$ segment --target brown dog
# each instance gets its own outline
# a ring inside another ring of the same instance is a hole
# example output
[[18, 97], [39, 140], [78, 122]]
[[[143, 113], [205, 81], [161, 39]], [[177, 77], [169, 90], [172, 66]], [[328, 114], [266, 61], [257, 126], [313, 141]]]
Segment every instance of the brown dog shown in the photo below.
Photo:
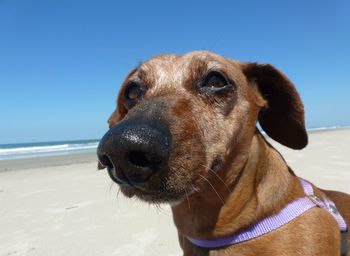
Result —
[[[207, 52], [193, 52], [183, 55], [159, 55], [141, 64], [127, 75], [118, 97], [117, 108], [108, 121], [110, 129], [100, 142], [98, 154], [101, 167], [107, 166], [111, 178], [120, 185], [121, 191], [128, 197], [134, 196], [151, 203], [170, 203], [181, 246], [185, 255], [316, 255], [340, 255], [340, 232], [336, 221], [326, 210], [314, 207], [287, 224], [269, 233], [252, 240], [219, 249], [206, 249], [193, 245], [186, 237], [201, 239], [214, 239], [229, 236], [252, 225], [262, 219], [278, 212], [288, 203], [305, 196], [299, 181], [282, 157], [264, 138], [256, 127], [257, 120], [269, 136], [285, 146], [295, 149], [301, 149], [307, 145], [308, 139], [304, 124], [303, 105], [293, 84], [280, 72], [270, 65], [259, 65], [255, 63], [241, 63]], [[321, 190], [314, 187], [316, 195], [321, 198], [327, 196], [335, 203], [346, 222], [350, 226], [350, 196], [343, 193]]]

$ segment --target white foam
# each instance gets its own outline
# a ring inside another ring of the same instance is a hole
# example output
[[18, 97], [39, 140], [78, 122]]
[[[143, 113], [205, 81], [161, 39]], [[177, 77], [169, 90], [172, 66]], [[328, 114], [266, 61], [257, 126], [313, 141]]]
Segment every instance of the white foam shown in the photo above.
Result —
[[313, 128], [309, 128], [306, 130], [310, 132], [315, 131], [331, 130], [338, 129], [343, 129], [350, 128], [350, 126], [328, 126], [324, 127], [319, 127]]
[[67, 144], [51, 145], [43, 146], [45, 145], [35, 146], [24, 147], [6, 148], [0, 148], [0, 160], [26, 158], [43, 156], [56, 155], [75, 153], [87, 152], [96, 150], [98, 142], [88, 142], [90, 143], [72, 144]]

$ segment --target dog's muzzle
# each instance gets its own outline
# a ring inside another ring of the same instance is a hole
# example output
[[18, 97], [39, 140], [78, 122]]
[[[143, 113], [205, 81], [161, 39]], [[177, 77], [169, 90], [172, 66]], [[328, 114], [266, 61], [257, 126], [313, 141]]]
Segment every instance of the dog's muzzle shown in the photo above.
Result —
[[128, 119], [114, 126], [104, 135], [99, 144], [97, 151], [99, 162], [106, 167], [112, 180], [119, 184], [130, 185], [141, 185], [149, 180], [154, 174], [167, 168], [171, 143], [171, 135], [169, 129], [164, 125], [155, 121], [140, 119]]

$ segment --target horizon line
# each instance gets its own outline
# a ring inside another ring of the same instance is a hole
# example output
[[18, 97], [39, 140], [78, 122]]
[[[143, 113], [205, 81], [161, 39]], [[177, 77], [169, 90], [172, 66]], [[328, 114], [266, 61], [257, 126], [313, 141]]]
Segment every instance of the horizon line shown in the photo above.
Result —
[[[20, 142], [4, 143], [0, 144], [0, 148], [2, 146], [7, 146], [15, 144], [22, 144], [20, 145], [29, 144], [43, 143], [41, 144], [48, 143], [54, 143], [65, 142], [69, 144], [70, 142], [85, 141], [99, 141], [100, 139], [95, 138], [89, 139], [74, 139], [62, 140], [42, 141], [24, 142]], [[331, 130], [342, 129], [346, 129], [350, 128], [350, 125], [345, 125], [337, 126], [333, 125], [333, 126], [311, 127], [306, 128], [307, 132], [313, 133], [314, 132], [324, 131]], [[262, 129], [257, 127], [259, 130], [265, 134], [266, 134]]]

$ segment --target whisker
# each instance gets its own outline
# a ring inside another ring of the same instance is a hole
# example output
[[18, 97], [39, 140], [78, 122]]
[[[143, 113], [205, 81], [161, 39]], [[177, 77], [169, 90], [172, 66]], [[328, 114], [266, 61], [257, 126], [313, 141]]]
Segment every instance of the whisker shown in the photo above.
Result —
[[224, 206], [225, 203], [221, 196], [220, 195], [216, 190], [214, 186], [213, 186], [209, 180], [200, 174], [197, 174], [206, 181], [211, 187], [215, 193], [221, 201]]
[[[230, 193], [232, 192], [231, 190], [225, 182], [212, 168], [208, 168], [208, 170], [216, 176], [223, 184]], [[206, 166], [202, 165], [202, 166], [206, 168]]]
[[109, 192], [111, 192], [111, 190], [114, 184], [114, 182], [111, 182], [109, 189]]
[[221, 41], [224, 35], [223, 33], [222, 33], [218, 35], [216, 39], [211, 45], [208, 49], [208, 51], [213, 51], [214, 47], [216, 47], [216, 43], [217, 45], [219, 41]]
[[197, 192], [201, 191], [200, 190], [200, 189], [196, 187], [192, 184], [191, 185], [192, 189]]
[[120, 191], [120, 187], [118, 187], [117, 194], [117, 199], [119, 197]]
[[185, 187], [185, 191], [188, 204], [189, 210], [191, 210], [189, 197], [187, 191]]
[[160, 210], [158, 204], [149, 204], [149, 208], [150, 206], [154, 206], [153, 207], [159, 216], [160, 213]]
[[157, 214], [163, 214], [168, 216], [169, 215], [167, 211], [160, 205], [162, 204], [155, 203], [157, 204], [152, 204], [157, 212]]

